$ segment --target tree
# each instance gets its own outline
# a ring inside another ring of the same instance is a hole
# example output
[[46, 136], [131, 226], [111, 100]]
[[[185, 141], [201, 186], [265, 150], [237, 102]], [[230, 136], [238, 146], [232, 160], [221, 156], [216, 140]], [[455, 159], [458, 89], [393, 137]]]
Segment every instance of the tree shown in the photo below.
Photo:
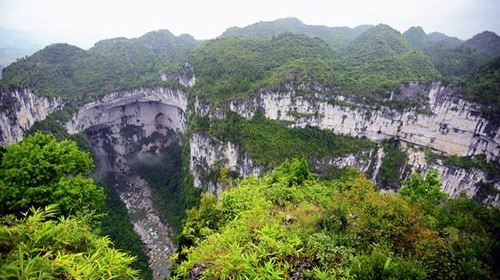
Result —
[[125, 279], [135, 279], [138, 272], [129, 267], [135, 258], [113, 249], [111, 241], [106, 237], [100, 237], [92, 231], [88, 223], [89, 216], [84, 215], [54, 218], [57, 214], [55, 206], [48, 206], [44, 210], [31, 208], [29, 215], [25, 213], [23, 218], [18, 219], [13, 216], [7, 216], [0, 219], [0, 279], [110, 279], [114, 278]]
[[412, 174], [411, 178], [407, 179], [403, 181], [401, 189], [399, 191], [400, 194], [409, 198], [413, 202], [420, 202], [425, 206], [431, 207], [446, 198], [445, 194], [441, 192], [441, 184], [439, 172], [435, 169], [430, 169], [425, 178], [419, 173]]
[[87, 153], [78, 150], [76, 143], [72, 141], [57, 142], [54, 136], [49, 134], [37, 133], [20, 142], [9, 146], [3, 154], [0, 164], [0, 212], [18, 214], [32, 207], [42, 207], [52, 204], [57, 204], [61, 214], [65, 215], [87, 209], [95, 209], [102, 205], [104, 198], [104, 193], [102, 189], [96, 187], [92, 179], [83, 177], [93, 168], [93, 161]]

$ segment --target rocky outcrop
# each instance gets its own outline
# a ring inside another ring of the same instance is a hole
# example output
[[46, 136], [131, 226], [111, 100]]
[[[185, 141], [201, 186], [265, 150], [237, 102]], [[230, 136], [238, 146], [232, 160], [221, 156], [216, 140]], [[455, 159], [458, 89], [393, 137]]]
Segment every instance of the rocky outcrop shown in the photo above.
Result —
[[[219, 168], [225, 167], [234, 172], [240, 177], [244, 178], [251, 175], [260, 176], [269, 171], [263, 166], [256, 165], [247, 153], [243, 153], [239, 147], [230, 142], [223, 142], [201, 133], [193, 133], [190, 138], [190, 172], [193, 177], [194, 186], [198, 188], [203, 188], [211, 193], [218, 194], [223, 191], [223, 187], [218, 182]], [[341, 169], [347, 167], [353, 167], [363, 172], [367, 173], [371, 172], [370, 167], [380, 160], [378, 150], [367, 150], [362, 157], [351, 154], [337, 158], [325, 158], [321, 159], [309, 158], [312, 170], [319, 175], [328, 168], [335, 167]]]
[[[107, 186], [115, 189], [120, 198], [127, 208], [133, 228], [140, 238], [144, 247], [144, 251], [148, 257], [149, 265], [153, 272], [153, 279], [163, 279], [168, 276], [170, 264], [166, 261], [176, 249], [172, 241], [173, 232], [169, 225], [162, 222], [154, 204], [154, 193], [147, 182], [135, 173], [130, 166], [130, 162], [151, 151], [155, 152], [169, 145], [172, 140], [171, 136], [158, 133], [147, 137], [145, 131], [138, 127], [134, 136], [129, 137], [123, 134], [119, 125], [112, 126], [98, 125], [85, 130], [84, 133], [89, 140], [99, 160], [99, 172], [116, 183], [112, 186]], [[121, 129], [128, 125], [124, 124]]]
[[[392, 94], [390, 101], [401, 102], [412, 100], [424, 105], [417, 109], [397, 110], [382, 106], [372, 106], [353, 101], [343, 96], [339, 95], [329, 97], [321, 94], [321, 89], [306, 96], [298, 93], [301, 89], [290, 89], [285, 92], [269, 92], [263, 91], [255, 98], [233, 101], [228, 106], [230, 110], [245, 118], [251, 118], [258, 111], [263, 112], [267, 118], [289, 122], [291, 126], [302, 127], [307, 125], [331, 130], [335, 133], [367, 138], [374, 141], [389, 139], [399, 139], [408, 156], [405, 170], [426, 172], [432, 168], [438, 169], [443, 179], [443, 191], [451, 196], [457, 196], [464, 190], [468, 195], [488, 204], [497, 204], [499, 200], [496, 190], [500, 190], [499, 183], [477, 168], [468, 170], [445, 165], [441, 162], [426, 164], [423, 152], [407, 151], [406, 146], [428, 147], [435, 151], [450, 155], [472, 155], [485, 154], [488, 160], [498, 160], [500, 152], [500, 130], [498, 121], [481, 113], [478, 106], [457, 97], [460, 90], [456, 85], [445, 85], [440, 82], [435, 82], [430, 85], [411, 83], [403, 85], [398, 92]], [[340, 167], [352, 166], [364, 172], [371, 178], [376, 180], [384, 155], [383, 148], [380, 144], [378, 150], [370, 152], [369, 160], [364, 160], [351, 154], [343, 158], [326, 159], [320, 160], [312, 159], [312, 166], [321, 169], [330, 166]], [[194, 106], [196, 113], [203, 115], [209, 114], [211, 118], [219, 119], [224, 117], [224, 108], [210, 108], [195, 99]], [[214, 149], [204, 155], [209, 154], [220, 161], [228, 157], [226, 153]], [[494, 187], [487, 195], [481, 188], [483, 181]], [[205, 160], [197, 154], [196, 161], [201, 163]], [[202, 174], [199, 170], [194, 174]], [[223, 142], [218, 146], [225, 146]], [[407, 176], [412, 172], [405, 172]]]
[[[425, 158], [425, 153], [421, 150], [410, 147], [402, 147], [408, 156], [408, 160], [407, 164], [408, 168], [407, 176], [412, 173], [419, 172], [425, 174], [432, 169], [438, 169], [442, 180], [442, 191], [452, 197], [456, 197], [463, 192], [468, 196], [484, 204], [497, 206], [500, 205], [500, 180], [497, 178], [489, 178], [487, 174], [478, 168], [465, 169], [443, 164], [441, 160], [437, 160], [437, 162], [428, 164]], [[490, 185], [489, 189], [485, 186]]]
[[27, 88], [8, 90], [0, 93], [0, 146], [6, 146], [12, 143], [22, 140], [24, 135], [35, 122], [46, 118], [48, 114], [58, 109], [62, 106], [61, 100], [57, 98], [50, 98], [41, 96], [37, 94], [32, 90]]
[[212, 193], [218, 193], [222, 192], [223, 188], [217, 184], [217, 177], [213, 178], [209, 178], [208, 174], [214, 172], [218, 175], [218, 168], [224, 166], [231, 170], [237, 172], [242, 177], [246, 177], [250, 175], [254, 175], [258, 176], [263, 174], [265, 168], [256, 166], [246, 153], [241, 153], [239, 147], [230, 142], [225, 143], [209, 137], [202, 133], [195, 133], [189, 138], [190, 150], [190, 172], [193, 177], [194, 186], [198, 188], [203, 188]]
[[408, 109], [401, 111], [387, 107], [364, 105], [350, 101], [342, 96], [327, 97], [319, 94], [312, 93], [307, 97], [297, 94], [295, 90], [284, 92], [263, 92], [257, 97], [249, 100], [233, 101], [230, 105], [231, 110], [246, 118], [252, 117], [256, 110], [262, 110], [269, 119], [288, 121], [294, 125], [301, 127], [308, 125], [331, 130], [335, 133], [367, 138], [376, 141], [393, 138], [406, 142], [426, 147], [452, 155], [463, 155], [486, 154], [488, 159], [500, 157], [500, 133], [498, 121], [492, 120], [481, 113], [478, 106], [457, 97], [457, 93], [460, 89], [454, 85], [446, 86], [439, 82], [434, 82], [429, 87], [418, 83], [410, 83], [403, 85], [398, 93], [393, 94], [392, 100], [403, 99], [407, 96], [426, 100], [426, 106], [422, 109]]
[[186, 93], [180, 90], [174, 90], [167, 88], [140, 88], [135, 90], [111, 93], [94, 102], [89, 103], [82, 107], [69, 123], [66, 124], [67, 131], [70, 133], [82, 132], [93, 126], [100, 125], [112, 126], [122, 124], [144, 127], [147, 136], [162, 127], [168, 127], [177, 131], [183, 132], [186, 127], [185, 112], [187, 105], [187, 98]]

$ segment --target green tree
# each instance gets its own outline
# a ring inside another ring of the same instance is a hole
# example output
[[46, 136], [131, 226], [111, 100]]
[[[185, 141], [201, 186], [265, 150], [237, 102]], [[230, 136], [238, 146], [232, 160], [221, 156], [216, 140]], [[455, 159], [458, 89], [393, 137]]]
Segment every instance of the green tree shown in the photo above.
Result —
[[93, 161], [87, 153], [78, 150], [76, 143], [72, 141], [56, 142], [54, 135], [37, 133], [20, 142], [9, 146], [4, 153], [0, 165], [0, 212], [5, 213], [20, 213], [27, 210], [31, 207], [42, 207], [52, 204], [57, 204], [60, 213], [64, 215], [77, 212], [86, 209], [95, 209], [103, 204], [104, 194], [102, 189], [96, 187], [92, 179], [83, 177], [93, 168]]
[[57, 214], [55, 206], [48, 206], [43, 210], [31, 208], [30, 214], [18, 219], [13, 216], [7, 216], [0, 219], [0, 279], [110, 279], [114, 278], [125, 279], [135, 279], [138, 272], [129, 267], [135, 258], [113, 249], [111, 241], [106, 237], [100, 237], [92, 231], [88, 223], [90, 216], [86, 215], [54, 218]]
[[441, 183], [439, 173], [437, 169], [431, 169], [427, 174], [425, 178], [419, 173], [412, 174], [411, 178], [404, 180], [401, 188], [398, 192], [404, 196], [409, 197], [412, 202], [416, 202], [417, 201], [426, 203], [435, 204], [439, 202], [445, 198], [445, 194], [441, 192]]

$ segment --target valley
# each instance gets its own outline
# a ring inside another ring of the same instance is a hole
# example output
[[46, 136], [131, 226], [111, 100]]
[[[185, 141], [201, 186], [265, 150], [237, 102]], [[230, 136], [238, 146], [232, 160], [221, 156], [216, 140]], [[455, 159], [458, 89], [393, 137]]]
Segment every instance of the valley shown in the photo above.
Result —
[[[285, 183], [293, 187], [310, 182], [311, 193], [320, 192], [345, 202], [341, 194], [330, 192], [322, 180], [360, 181], [377, 189], [377, 194], [370, 193], [374, 200], [381, 199], [378, 195], [395, 194], [419, 173], [426, 177], [436, 173], [442, 181], [437, 188], [452, 201], [465, 195], [478, 205], [497, 209], [500, 203], [500, 118], [498, 44], [486, 48], [481, 43], [481, 35], [489, 42], [499, 40], [496, 34], [482, 33], [465, 42], [440, 33], [427, 34], [421, 29], [413, 28], [402, 34], [386, 25], [345, 28], [306, 25], [295, 19], [282, 19], [272, 22], [262, 22], [243, 28], [230, 28], [218, 38], [201, 42], [188, 35], [175, 36], [166, 30], [151, 32], [134, 39], [118, 38], [103, 40], [87, 51], [65, 44], [51, 45], [6, 67], [0, 85], [0, 146], [8, 147], [39, 131], [56, 135], [57, 140], [72, 139], [91, 154], [97, 163], [92, 175], [127, 212], [125, 222], [129, 221], [147, 259], [147, 265], [141, 256], [142, 266], [148, 265], [153, 279], [165, 279], [172, 272], [193, 275], [208, 268], [202, 262], [188, 268], [184, 249], [212, 238], [213, 233], [241, 218], [229, 210], [221, 215], [221, 223], [207, 220], [206, 232], [200, 233], [196, 227], [191, 228], [195, 237], [186, 234], [185, 229], [204, 217], [194, 216], [201, 208], [211, 194], [216, 201], [205, 207], [227, 207], [224, 202], [237, 185], [254, 196], [258, 216], [269, 210], [259, 199], [271, 199], [293, 224], [293, 215], [310, 215], [307, 209], [290, 210], [267, 190], [270, 181], [286, 181], [280, 172], [306, 172], [306, 181]], [[303, 190], [298, 190], [300, 201], [315, 202], [310, 206], [326, 211], [331, 205], [317, 197], [307, 200]], [[265, 191], [262, 195], [246, 189], [252, 184]], [[407, 203], [398, 197], [394, 200], [408, 208]], [[310, 224], [301, 216], [301, 221], [306, 229]], [[122, 244], [120, 249], [133, 254]]]

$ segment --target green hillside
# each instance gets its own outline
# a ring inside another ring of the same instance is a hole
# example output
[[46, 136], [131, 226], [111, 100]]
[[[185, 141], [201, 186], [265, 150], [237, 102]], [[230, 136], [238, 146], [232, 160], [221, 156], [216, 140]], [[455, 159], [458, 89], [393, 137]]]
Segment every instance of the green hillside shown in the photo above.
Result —
[[370, 25], [361, 25], [354, 28], [344, 27], [333, 27], [309, 25], [305, 24], [296, 18], [284, 18], [271, 21], [265, 21], [256, 23], [242, 28], [232, 27], [226, 30], [219, 38], [235, 37], [258, 38], [270, 38], [288, 32], [296, 34], [304, 34], [313, 37], [317, 37], [334, 47], [343, 47], [345, 46], [356, 37], [371, 27]]
[[387, 96], [387, 88], [394, 87], [406, 81], [429, 81], [433, 79], [439, 78], [439, 74], [433, 66], [429, 58], [419, 51], [413, 48], [403, 37], [399, 32], [386, 25], [377, 25], [362, 34], [353, 41], [345, 52], [349, 69], [349, 76], [356, 86], [358, 91], [366, 91], [379, 92]]
[[216, 102], [220, 102], [230, 99], [247, 96], [256, 93], [261, 86], [263, 81], [278, 68], [299, 59], [318, 59], [328, 61], [334, 60], [336, 56], [335, 52], [323, 41], [319, 39], [290, 33], [286, 33], [270, 39], [256, 38], [229, 38], [213, 40], [201, 45], [192, 52], [191, 60], [197, 79], [197, 83], [194, 89], [202, 97]]
[[114, 91], [149, 85], [160, 84], [160, 72], [181, 69], [189, 54], [198, 43], [192, 37], [185, 35], [177, 37], [165, 30], [148, 33], [139, 38], [133, 39], [118, 38], [101, 41], [88, 51], [66, 44], [57, 44], [49, 46], [24, 59], [19, 60], [4, 69], [2, 84], [4, 88], [10, 86], [28, 86], [38, 89], [43, 95], [52, 96], [58, 96], [72, 100], [86, 101], [97, 95]]
[[263, 38], [227, 38], [210, 41], [195, 49], [191, 58], [197, 79], [195, 90], [201, 96], [217, 103], [246, 96], [257, 93], [260, 88], [279, 89], [287, 85], [310, 84], [320, 83], [326, 92], [339, 89], [342, 93], [368, 97], [369, 99], [381, 101], [383, 97], [388, 97], [392, 89], [407, 81], [429, 81], [439, 77], [439, 73], [434, 68], [428, 57], [411, 47], [398, 32], [386, 26], [381, 25], [372, 28], [362, 34], [351, 43], [348, 49], [336, 52], [320, 39], [291, 33], [286, 33], [269, 39]]
[[500, 57], [482, 66], [476, 71], [462, 79], [462, 83], [464, 88], [464, 97], [472, 101], [481, 104], [484, 111], [500, 117]]
[[403, 183], [403, 188], [397, 193], [382, 193], [376, 190], [372, 182], [353, 170], [338, 179], [323, 181], [312, 176], [305, 161], [293, 160], [280, 166], [272, 173], [260, 179], [253, 177], [241, 181], [238, 186], [225, 190], [218, 199], [210, 195], [202, 196], [200, 206], [188, 211], [188, 217], [179, 238], [181, 249], [174, 257], [177, 263], [170, 279], [392, 279], [495, 279], [498, 275], [498, 264], [494, 262], [500, 248], [497, 239], [500, 223], [498, 209], [477, 206], [470, 200], [462, 197], [443, 201], [444, 195], [439, 190], [440, 184], [437, 171], [430, 172], [425, 178], [417, 174]]

